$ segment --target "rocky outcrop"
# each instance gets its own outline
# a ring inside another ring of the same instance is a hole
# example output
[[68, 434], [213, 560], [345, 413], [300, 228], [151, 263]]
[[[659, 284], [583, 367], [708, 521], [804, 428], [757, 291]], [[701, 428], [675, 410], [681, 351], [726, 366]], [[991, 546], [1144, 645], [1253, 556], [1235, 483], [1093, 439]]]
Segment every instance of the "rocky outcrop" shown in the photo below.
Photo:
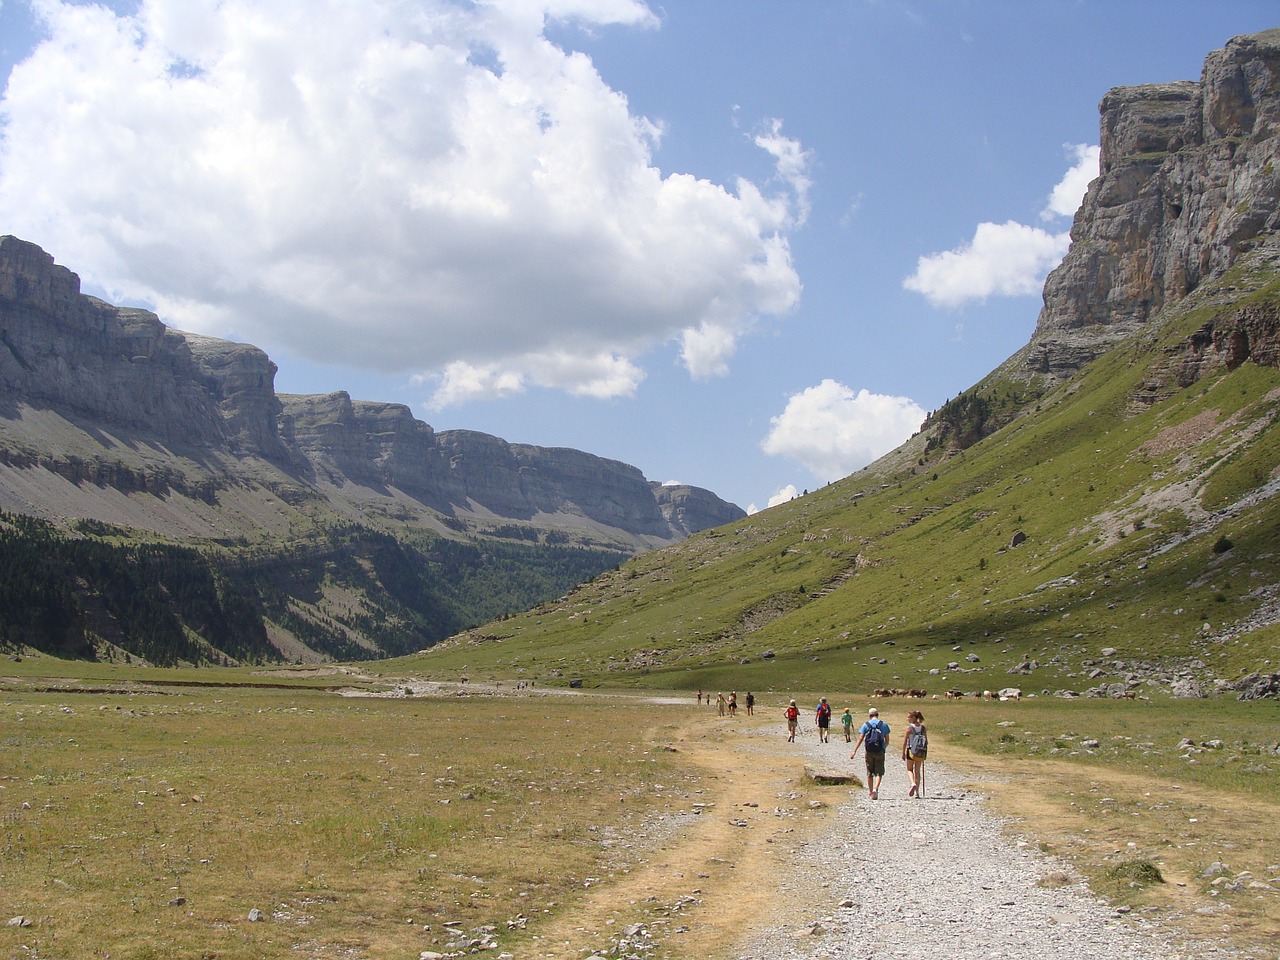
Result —
[[1002, 368], [1008, 373], [1051, 383], [1067, 377], [1143, 325], [1165, 307], [1185, 297], [1206, 280], [1221, 276], [1240, 256], [1280, 228], [1280, 29], [1236, 38], [1207, 57], [1200, 81], [1116, 88], [1101, 101], [1101, 168], [1074, 220], [1071, 250], [1045, 283], [1044, 304], [1031, 342]]
[[[386, 513], [417, 509], [454, 518], [510, 519], [562, 534], [578, 530], [589, 542], [627, 544], [634, 549], [660, 545], [744, 515], [741, 510], [698, 488], [655, 489], [635, 467], [575, 450], [516, 444], [471, 430], [436, 432], [403, 405], [354, 400], [345, 392], [314, 396], [278, 395], [274, 391], [275, 364], [257, 347], [169, 329], [149, 311], [114, 306], [81, 294], [79, 278], [34, 244], [8, 236], [0, 238], [0, 463], [23, 471], [44, 470], [77, 485], [87, 483], [125, 493], [179, 494], [215, 505], [220, 491], [269, 483], [272, 494], [292, 503], [328, 498], [343, 516], [357, 514], [379, 498], [397, 501]], [[37, 426], [20, 431], [5, 428], [23, 419], [23, 409], [44, 411], [76, 426], [81, 443], [72, 451]], [[40, 514], [74, 516], [76, 507], [63, 501]], [[0, 503], [30, 501], [29, 482], [22, 497], [0, 497]]]
[[652, 482], [651, 487], [664, 517], [676, 529], [688, 534], [733, 522], [746, 516], [746, 512], [736, 505], [723, 500], [708, 490], [683, 484], [667, 484]]
[[1209, 371], [1220, 366], [1232, 371], [1247, 361], [1270, 367], [1280, 366], [1280, 307], [1273, 303], [1247, 305], [1230, 311], [1206, 324], [1187, 340], [1177, 375], [1177, 385], [1184, 387], [1193, 384]]

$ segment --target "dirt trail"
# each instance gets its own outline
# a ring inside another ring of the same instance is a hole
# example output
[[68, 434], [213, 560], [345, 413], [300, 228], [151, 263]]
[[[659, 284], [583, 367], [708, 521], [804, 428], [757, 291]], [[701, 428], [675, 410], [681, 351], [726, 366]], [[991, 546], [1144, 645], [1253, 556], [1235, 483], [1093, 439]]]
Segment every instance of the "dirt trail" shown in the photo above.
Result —
[[[703, 811], [687, 818], [622, 878], [600, 886], [572, 914], [543, 929], [539, 957], [582, 960], [584, 947], [602, 952], [632, 924], [644, 924], [655, 939], [655, 956], [714, 958], [727, 955], [741, 933], [783, 915], [794, 905], [777, 901], [777, 876], [787, 871], [795, 850], [829, 822], [832, 790], [843, 800], [850, 788], [821, 788], [805, 781], [804, 767], [811, 760], [794, 744], [788, 743], [777, 720], [741, 715], [733, 719], [702, 718], [690, 722], [671, 743], [701, 774], [703, 794], [683, 807]], [[833, 766], [852, 769], [842, 734], [830, 743]]]
[[[1130, 917], [1101, 903], [1064, 862], [1047, 860], [1038, 852], [1042, 839], [1067, 855], [1098, 844], [1124, 850], [1125, 823], [1139, 807], [1100, 814], [1088, 808], [1154, 785], [1134, 782], [1128, 773], [1049, 763], [1021, 763], [1014, 780], [998, 759], [947, 749], [952, 770], [933, 763], [936, 780], [925, 783], [929, 803], [908, 800], [901, 763], [890, 763], [881, 799], [873, 804], [858, 786], [822, 787], [805, 778], [806, 763], [862, 775], [839, 731], [821, 747], [811, 727], [795, 745], [787, 742], [781, 721], [771, 716], [692, 719], [671, 743], [700, 773], [700, 794], [676, 805], [663, 839], [643, 848], [629, 872], [594, 889], [574, 911], [543, 930], [537, 957], [580, 960], [594, 952], [604, 956], [717, 960], [728, 958], [851, 957], [931, 957], [961, 942], [986, 943], [993, 956], [1013, 958], [1108, 958], [1116, 948], [1129, 957], [1207, 957], [1229, 952], [1228, 934], [1245, 956], [1275, 956], [1256, 952], [1266, 916], [1226, 929], [1223, 916], [1194, 914], [1204, 886], [1175, 868], [1156, 914]], [[1207, 792], [1188, 790], [1175, 802], [1146, 804], [1141, 814], [1159, 832], [1164, 812], [1182, 824], [1215, 801]], [[942, 900], [919, 907], [895, 902], [884, 914], [862, 912], [872, 896], [896, 901], [911, 882], [935, 891]], [[1066, 777], [1080, 777], [1081, 805], [1050, 797]], [[1227, 809], [1217, 797], [1220, 816], [1248, 816], [1248, 810]], [[1202, 945], [1188, 947], [1179, 930]]]

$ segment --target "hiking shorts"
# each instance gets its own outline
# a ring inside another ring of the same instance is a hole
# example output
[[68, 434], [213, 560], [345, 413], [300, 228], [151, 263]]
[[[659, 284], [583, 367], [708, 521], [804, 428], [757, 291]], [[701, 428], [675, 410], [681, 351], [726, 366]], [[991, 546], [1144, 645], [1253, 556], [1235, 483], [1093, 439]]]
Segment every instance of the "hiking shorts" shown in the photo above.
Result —
[[885, 763], [886, 753], [883, 751], [878, 752], [866, 751], [865, 756], [866, 767], [869, 776], [884, 776], [885, 772]]

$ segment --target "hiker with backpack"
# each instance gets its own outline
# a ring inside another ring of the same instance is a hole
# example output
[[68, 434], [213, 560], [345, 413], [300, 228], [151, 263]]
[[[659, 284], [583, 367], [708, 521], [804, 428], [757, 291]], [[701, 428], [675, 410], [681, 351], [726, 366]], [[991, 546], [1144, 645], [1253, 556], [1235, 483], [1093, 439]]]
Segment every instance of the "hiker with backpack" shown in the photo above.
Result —
[[908, 722], [902, 749], [902, 755], [911, 784], [908, 796], [919, 798], [922, 793], [923, 765], [927, 754], [928, 739], [923, 714], [919, 711], [911, 711], [908, 715]]
[[795, 700], [793, 698], [784, 712], [788, 730], [788, 742], [794, 742], [799, 724], [799, 711]]
[[865, 746], [865, 760], [867, 772], [867, 783], [870, 800], [878, 800], [878, 790], [885, 772], [885, 757], [887, 745], [887, 737], [890, 732], [890, 726], [880, 719], [877, 708], [873, 707], [868, 710], [868, 720], [860, 726], [858, 739], [851, 754], [851, 759], [855, 758], [859, 747]]
[[829, 742], [829, 730], [831, 715], [831, 709], [826, 698], [822, 697], [815, 710], [815, 718], [817, 725], [820, 743], [825, 743]]

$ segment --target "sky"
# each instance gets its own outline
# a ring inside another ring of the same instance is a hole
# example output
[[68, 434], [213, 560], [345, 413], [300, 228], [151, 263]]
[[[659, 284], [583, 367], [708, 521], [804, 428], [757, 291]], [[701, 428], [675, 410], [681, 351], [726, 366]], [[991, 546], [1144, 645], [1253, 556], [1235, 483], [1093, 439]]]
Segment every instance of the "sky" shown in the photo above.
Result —
[[1234, 36], [1280, 25], [1275, 0], [668, 0], [135, 0], [0, 0], [0, 230], [36, 243], [81, 277], [84, 290], [116, 304], [149, 307], [170, 327], [255, 344], [275, 360], [279, 393], [347, 392], [357, 399], [402, 403], [437, 430], [474, 429], [518, 443], [575, 448], [637, 466], [650, 480], [696, 484], [754, 512], [847, 475], [909, 438], [929, 412], [976, 382], [1030, 339], [1045, 277], [1067, 251], [1072, 217], [1097, 170], [1098, 102], [1112, 86], [1199, 79], [1205, 56]]

